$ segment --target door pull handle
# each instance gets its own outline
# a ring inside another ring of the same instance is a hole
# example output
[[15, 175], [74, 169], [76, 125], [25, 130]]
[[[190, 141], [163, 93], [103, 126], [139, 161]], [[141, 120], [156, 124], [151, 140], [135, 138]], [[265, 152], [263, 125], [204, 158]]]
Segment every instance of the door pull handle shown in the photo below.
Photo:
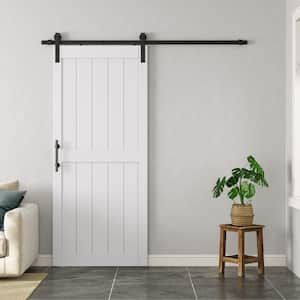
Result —
[[60, 148], [60, 144], [59, 144], [58, 140], [55, 140], [55, 172], [58, 172], [60, 166], [61, 166], [58, 160], [58, 152]]

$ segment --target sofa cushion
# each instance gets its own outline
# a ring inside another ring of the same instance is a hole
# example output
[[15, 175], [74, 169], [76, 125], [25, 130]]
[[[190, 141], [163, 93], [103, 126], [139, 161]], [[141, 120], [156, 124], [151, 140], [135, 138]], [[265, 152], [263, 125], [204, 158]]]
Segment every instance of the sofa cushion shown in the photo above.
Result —
[[17, 179], [16, 181], [6, 182], [0, 182], [0, 190], [18, 190], [19, 188], [19, 182]]
[[4, 190], [0, 190], [0, 230], [3, 229], [4, 216], [6, 212], [13, 209], [18, 207], [23, 199], [26, 192], [27, 191], [18, 191]]
[[0, 231], [0, 258], [7, 256], [6, 255], [6, 250], [7, 248], [6, 243], [6, 239], [3, 231]]

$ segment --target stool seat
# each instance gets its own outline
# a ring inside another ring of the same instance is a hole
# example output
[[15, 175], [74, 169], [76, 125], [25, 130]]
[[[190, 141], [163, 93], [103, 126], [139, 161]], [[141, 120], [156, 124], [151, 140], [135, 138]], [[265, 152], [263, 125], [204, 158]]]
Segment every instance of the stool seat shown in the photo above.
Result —
[[[238, 266], [238, 276], [244, 276], [245, 268], [245, 264], [258, 262], [258, 274], [264, 274], [264, 261], [263, 238], [263, 231], [264, 225], [237, 226], [230, 224], [220, 224], [220, 237], [219, 260], [219, 272], [224, 274], [225, 266], [225, 262], [236, 263]], [[226, 235], [227, 231], [237, 232], [238, 236], [238, 254], [226, 256]], [[251, 256], [245, 254], [245, 232], [256, 232], [257, 242], [257, 256]]]
[[247, 231], [254, 231], [258, 229], [264, 228], [266, 226], [264, 225], [257, 225], [255, 224], [247, 226], [237, 226], [230, 224], [220, 224], [219, 226], [226, 229], [228, 231], [236, 231], [240, 230]]

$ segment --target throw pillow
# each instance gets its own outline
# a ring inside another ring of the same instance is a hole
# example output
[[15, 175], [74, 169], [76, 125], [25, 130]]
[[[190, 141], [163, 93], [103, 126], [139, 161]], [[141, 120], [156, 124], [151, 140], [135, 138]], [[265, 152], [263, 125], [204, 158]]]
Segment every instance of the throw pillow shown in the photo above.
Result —
[[4, 218], [5, 213], [13, 209], [18, 207], [22, 201], [26, 192], [27, 191], [18, 191], [4, 190], [0, 190], [0, 230], [3, 230], [3, 226]]

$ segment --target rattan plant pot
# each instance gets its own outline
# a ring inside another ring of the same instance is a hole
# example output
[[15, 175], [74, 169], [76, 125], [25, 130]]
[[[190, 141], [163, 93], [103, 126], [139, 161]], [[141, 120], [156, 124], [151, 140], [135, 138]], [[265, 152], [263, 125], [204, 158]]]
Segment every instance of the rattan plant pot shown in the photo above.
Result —
[[251, 204], [249, 205], [233, 204], [232, 207], [231, 211], [231, 215], [232, 225], [237, 226], [248, 226], [253, 224], [254, 213], [253, 212], [253, 208]]

